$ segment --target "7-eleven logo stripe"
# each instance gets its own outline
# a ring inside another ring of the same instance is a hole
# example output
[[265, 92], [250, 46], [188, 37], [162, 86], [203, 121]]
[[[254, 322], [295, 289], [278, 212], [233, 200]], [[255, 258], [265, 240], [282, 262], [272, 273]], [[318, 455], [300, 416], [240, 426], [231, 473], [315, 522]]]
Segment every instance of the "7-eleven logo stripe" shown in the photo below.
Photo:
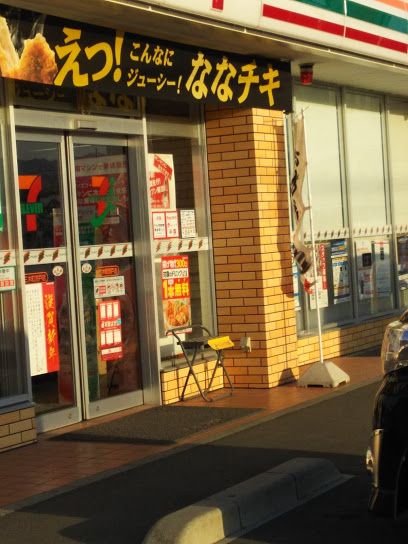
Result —
[[29, 232], [35, 232], [37, 229], [37, 214], [43, 212], [43, 207], [42, 203], [38, 203], [38, 197], [42, 189], [42, 179], [40, 175], [19, 175], [19, 190], [27, 190], [26, 202], [21, 202], [21, 211], [22, 215], [25, 215], [26, 221], [26, 230]]

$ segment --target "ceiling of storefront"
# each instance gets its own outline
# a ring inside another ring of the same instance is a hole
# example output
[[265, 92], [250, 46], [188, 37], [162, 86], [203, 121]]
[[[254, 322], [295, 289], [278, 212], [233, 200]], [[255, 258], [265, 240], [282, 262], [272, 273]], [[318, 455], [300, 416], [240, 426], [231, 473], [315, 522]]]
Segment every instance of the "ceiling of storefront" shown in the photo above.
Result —
[[408, 97], [408, 68], [338, 52], [329, 49], [265, 34], [258, 32], [191, 16], [187, 16], [144, 4], [115, 0], [55, 0], [51, 2], [44, 0], [14, 0], [11, 5], [66, 18], [174, 41], [181, 43], [216, 49], [227, 52], [281, 59], [292, 60], [292, 73], [297, 77], [300, 63], [314, 63], [314, 81], [328, 82]]

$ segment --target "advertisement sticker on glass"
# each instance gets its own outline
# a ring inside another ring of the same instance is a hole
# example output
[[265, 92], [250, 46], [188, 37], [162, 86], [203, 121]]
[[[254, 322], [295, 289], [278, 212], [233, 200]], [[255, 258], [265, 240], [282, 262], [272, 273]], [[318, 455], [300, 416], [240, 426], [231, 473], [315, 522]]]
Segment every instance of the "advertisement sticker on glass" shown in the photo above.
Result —
[[115, 296], [121, 296], [125, 295], [125, 285], [124, 276], [112, 276], [110, 277], [97, 277], [93, 279], [94, 285], [94, 295], [95, 299], [101, 298], [105, 298]]
[[327, 273], [326, 250], [326, 244], [318, 244], [317, 247], [318, 258], [317, 263], [317, 267], [318, 275], [316, 285], [316, 290], [313, 286], [310, 296], [310, 307], [312, 310], [316, 309], [316, 298], [315, 293], [317, 289], [317, 292], [319, 308], [323, 308], [328, 307], [328, 294]]
[[408, 289], [408, 237], [405, 235], [397, 238], [397, 252], [398, 274], [399, 286], [400, 290], [404, 290]]
[[331, 260], [333, 280], [333, 300], [334, 304], [337, 304], [350, 301], [351, 297], [350, 292], [349, 269], [348, 258], [347, 240], [343, 239], [339, 240], [335, 240], [331, 242]]
[[16, 289], [15, 266], [7, 266], [5, 267], [0, 267], [0, 292], [12, 291]]
[[178, 214], [177, 210], [173, 210], [175, 211], [171, 211], [165, 212], [166, 220], [166, 234], [168, 239], [171, 238], [179, 238], [179, 233]]
[[374, 289], [374, 282], [373, 261], [371, 241], [367, 240], [357, 240], [355, 243], [357, 263], [358, 287], [359, 299], [362, 300], [368, 299], [373, 297]]
[[126, 209], [128, 204], [128, 168], [126, 155], [119, 154], [108, 157], [110, 159], [94, 157], [77, 159], [75, 163], [76, 184], [80, 238], [82, 243], [94, 244], [94, 229], [104, 224], [118, 224], [120, 220], [119, 208]]
[[166, 239], [167, 234], [166, 231], [166, 217], [165, 212], [153, 211], [152, 214], [152, 219], [153, 239], [158, 240], [162, 239]]
[[185, 333], [191, 326], [191, 310], [189, 264], [188, 256], [184, 255], [179, 255], [175, 256], [162, 256], [161, 261], [162, 293], [163, 314], [165, 330], [177, 327], [186, 327]]
[[375, 278], [376, 292], [377, 296], [382, 297], [390, 295], [391, 291], [391, 280], [390, 257], [390, 246], [389, 242], [386, 238], [385, 240], [378, 240], [373, 242], [374, 250]]
[[300, 299], [299, 288], [299, 271], [295, 261], [293, 261], [292, 264], [293, 285], [294, 295], [294, 299], [295, 311], [300, 311], [301, 309]]
[[148, 154], [149, 174], [150, 206], [152, 210], [157, 209], [167, 210], [176, 209], [175, 181], [174, 174], [173, 154]]
[[26, 309], [27, 315], [29, 348], [31, 375], [32, 376], [58, 371], [60, 366], [56, 305], [54, 282], [42, 282], [40, 283], [30, 283], [26, 284]]
[[102, 361], [110, 361], [119, 359], [123, 357], [122, 326], [120, 300], [110, 300], [100, 301], [98, 305], [98, 328], [99, 336], [98, 340], [100, 352], [100, 357]]
[[181, 237], [184, 238], [193, 238], [197, 237], [195, 211], [194, 209], [182, 209], [179, 211], [180, 215]]
[[152, 219], [153, 239], [157, 240], [166, 239], [172, 239], [179, 238], [179, 232], [178, 213], [176, 209], [171, 211], [152, 211]]

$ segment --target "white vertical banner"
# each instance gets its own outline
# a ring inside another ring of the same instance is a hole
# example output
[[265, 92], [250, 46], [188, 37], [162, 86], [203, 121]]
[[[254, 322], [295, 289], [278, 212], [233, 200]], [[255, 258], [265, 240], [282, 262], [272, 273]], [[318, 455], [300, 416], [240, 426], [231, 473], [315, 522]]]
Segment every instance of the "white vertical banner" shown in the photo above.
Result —
[[46, 331], [44, 314], [43, 291], [42, 283], [30, 283], [25, 285], [26, 299], [26, 305], [28, 329], [28, 338], [31, 376], [48, 373], [47, 359], [46, 338]]
[[293, 247], [293, 256], [298, 266], [303, 284], [305, 280], [304, 276], [308, 270], [312, 267], [313, 262], [312, 249], [301, 240], [302, 226], [304, 215], [308, 208], [304, 205], [302, 193], [307, 164], [304, 121], [303, 113], [293, 122], [294, 136], [294, 172], [290, 184], [290, 191], [294, 220]]

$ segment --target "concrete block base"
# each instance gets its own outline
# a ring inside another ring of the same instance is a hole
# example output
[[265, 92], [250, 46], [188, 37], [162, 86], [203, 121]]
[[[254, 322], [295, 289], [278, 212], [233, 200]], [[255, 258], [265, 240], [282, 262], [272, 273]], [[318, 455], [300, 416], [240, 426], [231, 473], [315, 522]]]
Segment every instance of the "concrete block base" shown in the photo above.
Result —
[[349, 479], [341, 474], [333, 463], [325, 459], [317, 458], [296, 458], [289, 461], [194, 504], [165, 516], [154, 525], [145, 537], [143, 544], [215, 544], [224, 538], [236, 536], [288, 511], [306, 501]]

